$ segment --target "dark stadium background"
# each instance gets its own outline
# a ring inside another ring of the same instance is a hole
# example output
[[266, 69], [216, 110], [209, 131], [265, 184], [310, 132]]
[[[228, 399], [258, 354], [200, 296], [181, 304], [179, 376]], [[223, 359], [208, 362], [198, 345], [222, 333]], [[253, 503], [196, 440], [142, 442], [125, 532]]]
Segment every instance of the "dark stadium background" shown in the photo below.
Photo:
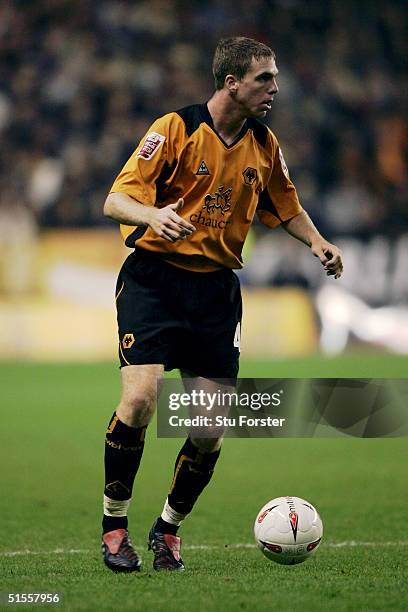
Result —
[[[143, 593], [143, 605], [157, 609], [218, 609], [233, 610], [239, 608], [268, 609], [272, 598], [279, 609], [406, 609], [401, 591], [401, 559], [407, 554], [401, 531], [407, 440], [282, 440], [276, 441], [228, 440], [218, 478], [199, 506], [196, 519], [185, 525], [186, 543], [213, 545], [212, 551], [186, 550], [191, 570], [177, 601], [167, 576], [134, 585], [106, 574], [99, 560], [99, 518], [102, 475], [101, 448], [104, 427], [119, 393], [113, 295], [117, 271], [126, 254], [115, 224], [102, 216], [103, 202], [115, 176], [155, 117], [183, 106], [208, 99], [212, 92], [211, 59], [219, 37], [242, 34], [267, 42], [277, 53], [280, 91], [266, 120], [279, 139], [300, 199], [322, 232], [344, 250], [345, 272], [340, 282], [326, 277], [317, 260], [280, 229], [271, 233], [255, 223], [244, 254], [246, 265], [240, 274], [245, 298], [242, 375], [264, 377], [408, 377], [408, 226], [406, 30], [407, 4], [403, 1], [231, 0], [219, 1], [16, 0], [0, 4], [0, 325], [2, 525], [9, 536], [0, 542], [1, 590], [60, 589], [70, 609], [140, 609], [135, 593]], [[252, 548], [226, 548], [233, 543], [251, 543], [251, 519], [268, 499], [288, 492], [314, 501], [323, 514], [327, 543], [310, 563], [297, 569], [297, 581], [268, 564]], [[139, 480], [145, 496], [135, 504], [134, 521], [148, 528], [153, 509], [162, 503], [178, 441], [156, 440], [153, 427]], [[141, 544], [144, 532], [138, 530], [133, 539]]]
[[[155, 117], [194, 102], [207, 100], [212, 91], [211, 58], [218, 38], [242, 33], [269, 43], [277, 53], [280, 91], [266, 120], [278, 137], [302, 202], [323, 233], [343, 246], [346, 272], [340, 283], [324, 277], [323, 271], [301, 246], [278, 230], [272, 234], [256, 223], [245, 256], [247, 264], [240, 277], [246, 287], [300, 287], [304, 292], [278, 293], [282, 303], [272, 314], [278, 319], [290, 301], [294, 304], [292, 317], [282, 323], [286, 338], [299, 332], [299, 342], [288, 346], [271, 322], [267, 331], [274, 340], [261, 357], [293, 356], [319, 350], [320, 321], [324, 325], [320, 344], [327, 353], [340, 353], [350, 343], [363, 343], [401, 353], [408, 353], [408, 288], [407, 125], [406, 121], [407, 93], [404, 67], [406, 6], [404, 2], [339, 2], [261, 1], [188, 2], [155, 0], [147, 2], [107, 1], [74, 3], [54, 0], [4, 3], [0, 8], [0, 127], [1, 139], [0, 242], [3, 254], [0, 309], [6, 327], [0, 351], [4, 357], [42, 359], [109, 358], [115, 354], [112, 326], [104, 345], [84, 352], [83, 343], [66, 338], [69, 348], [64, 352], [64, 325], [59, 325], [59, 347], [47, 335], [47, 318], [60, 319], [61, 300], [65, 304], [106, 306], [102, 319], [110, 321], [110, 298], [116, 272], [124, 257], [114, 224], [102, 216], [102, 205], [115, 176]], [[33, 300], [43, 331], [39, 340], [28, 312], [20, 310], [20, 301]], [[254, 316], [246, 317], [249, 356], [256, 357], [256, 339], [263, 330], [253, 329]], [[23, 317], [26, 330], [25, 342], [10, 342]], [[85, 330], [89, 320], [76, 310]]]

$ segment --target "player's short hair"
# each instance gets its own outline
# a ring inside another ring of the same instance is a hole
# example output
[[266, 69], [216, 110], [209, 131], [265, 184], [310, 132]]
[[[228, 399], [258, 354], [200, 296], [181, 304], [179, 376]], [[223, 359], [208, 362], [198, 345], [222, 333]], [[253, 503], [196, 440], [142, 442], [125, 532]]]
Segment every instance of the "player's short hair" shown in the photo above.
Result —
[[220, 40], [215, 50], [213, 62], [213, 72], [215, 83], [215, 87], [218, 91], [224, 87], [225, 77], [229, 74], [234, 75], [238, 80], [242, 80], [249, 68], [254, 57], [257, 60], [276, 57], [274, 51], [265, 44], [253, 39], [239, 36], [235, 37], [224, 38]]

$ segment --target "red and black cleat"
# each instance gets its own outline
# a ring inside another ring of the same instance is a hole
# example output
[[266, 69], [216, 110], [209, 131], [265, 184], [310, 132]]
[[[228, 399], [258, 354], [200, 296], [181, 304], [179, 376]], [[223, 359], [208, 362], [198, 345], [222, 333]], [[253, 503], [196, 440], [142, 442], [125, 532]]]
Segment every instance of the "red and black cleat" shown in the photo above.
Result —
[[108, 568], [115, 572], [129, 572], [140, 571], [142, 561], [138, 554], [134, 548], [130, 539], [127, 529], [117, 529], [103, 534], [102, 539], [102, 552], [104, 562]]
[[150, 531], [148, 538], [148, 550], [152, 550], [154, 554], [153, 568], [157, 571], [161, 571], [165, 570], [170, 571], [183, 571], [185, 567], [180, 556], [181, 539], [177, 536], [170, 534], [166, 534], [155, 531], [156, 523], [155, 521]]

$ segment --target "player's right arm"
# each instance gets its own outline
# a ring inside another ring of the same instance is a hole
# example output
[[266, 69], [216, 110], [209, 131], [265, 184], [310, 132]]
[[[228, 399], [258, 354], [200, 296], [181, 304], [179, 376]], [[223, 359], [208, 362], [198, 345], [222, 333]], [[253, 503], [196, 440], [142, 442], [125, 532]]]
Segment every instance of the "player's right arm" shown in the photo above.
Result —
[[121, 224], [139, 226], [148, 226], [159, 236], [171, 242], [175, 242], [184, 239], [195, 231], [195, 227], [177, 214], [184, 204], [184, 200], [181, 197], [176, 203], [168, 205], [162, 208], [157, 208], [144, 205], [125, 193], [119, 192], [109, 193], [104, 205], [104, 215], [109, 217], [117, 221]]
[[162, 206], [158, 205], [157, 185], [160, 181], [163, 171], [173, 166], [176, 161], [183, 136], [184, 125], [176, 113], [169, 113], [154, 122], [115, 180], [104, 205], [104, 214], [125, 226], [148, 226], [160, 237], [172, 242], [186, 238], [195, 230], [195, 226], [184, 219], [178, 214], [184, 203], [183, 198], [179, 198], [177, 202]]

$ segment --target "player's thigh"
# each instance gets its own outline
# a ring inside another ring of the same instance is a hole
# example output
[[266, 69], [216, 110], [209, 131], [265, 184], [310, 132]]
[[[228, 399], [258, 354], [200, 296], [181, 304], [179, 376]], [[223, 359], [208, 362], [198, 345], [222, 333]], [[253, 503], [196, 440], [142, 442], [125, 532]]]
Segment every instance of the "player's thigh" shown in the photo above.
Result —
[[132, 365], [121, 368], [122, 391], [120, 403], [117, 412], [120, 419], [127, 424], [131, 426], [140, 426], [147, 425], [151, 419], [155, 410], [158, 394], [163, 377], [164, 367], [162, 364], [148, 364], [144, 365]]
[[127, 370], [127, 366], [164, 364], [167, 371], [178, 365], [174, 358], [177, 353], [177, 340], [183, 332], [184, 320], [179, 315], [173, 289], [173, 267], [146, 253], [136, 251], [125, 260], [118, 278], [116, 303], [119, 338], [119, 354], [121, 366]]
[[181, 374], [185, 391], [191, 395], [194, 390], [199, 401], [190, 408], [190, 417], [207, 417], [208, 421], [204, 426], [194, 427], [191, 431], [190, 436], [194, 444], [201, 449], [209, 452], [217, 450], [221, 447], [225, 430], [224, 419], [228, 417], [230, 406], [232, 405], [236, 389], [234, 385], [226, 384], [220, 380], [214, 380], [199, 376], [192, 376], [191, 372], [185, 370], [181, 370]]
[[232, 271], [225, 270], [219, 273], [219, 277], [214, 280], [208, 279], [205, 295], [199, 306], [199, 323], [193, 327], [193, 340], [192, 344], [196, 349], [190, 361], [191, 370], [198, 375], [211, 379], [231, 379], [231, 383], [235, 383], [238, 374], [240, 350], [240, 331], [242, 315], [242, 302], [239, 279]]

